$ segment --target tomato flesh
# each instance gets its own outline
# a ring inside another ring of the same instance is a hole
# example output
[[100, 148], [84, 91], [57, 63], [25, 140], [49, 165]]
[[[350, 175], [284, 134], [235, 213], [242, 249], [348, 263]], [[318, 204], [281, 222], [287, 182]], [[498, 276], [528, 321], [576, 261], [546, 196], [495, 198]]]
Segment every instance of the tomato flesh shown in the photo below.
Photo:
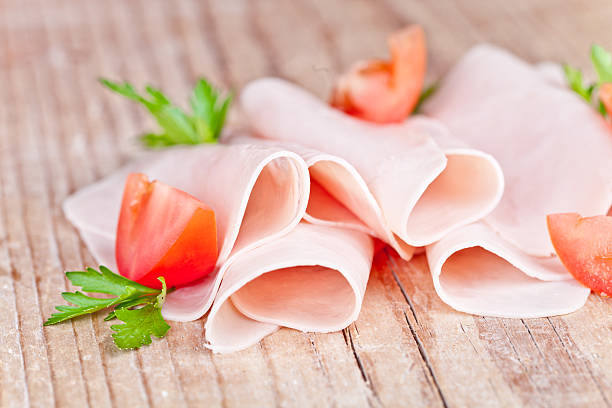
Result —
[[158, 181], [150, 182], [144, 174], [134, 173], [128, 176], [125, 187], [117, 231], [116, 246], [116, 258], [119, 274], [147, 286], [157, 288], [161, 287], [158, 277], [163, 276], [168, 287], [179, 287], [191, 283], [204, 277], [214, 270], [218, 252], [215, 214], [213, 210], [192, 196]]
[[348, 114], [371, 122], [382, 123], [401, 122], [410, 114], [417, 104], [423, 86], [426, 70], [426, 46], [425, 35], [421, 27], [414, 25], [394, 33], [389, 39], [389, 45], [391, 53], [391, 61], [373, 60], [360, 62], [354, 65], [347, 74], [343, 75], [338, 81], [331, 97], [330, 104]]
[[603, 215], [583, 218], [577, 213], [564, 213], [547, 215], [548, 228], [552, 243], [559, 258], [574, 278], [597, 293], [612, 296], [612, 216]]
[[600, 87], [599, 91], [599, 98], [606, 110], [609, 117], [612, 118], [612, 83], [605, 83]]

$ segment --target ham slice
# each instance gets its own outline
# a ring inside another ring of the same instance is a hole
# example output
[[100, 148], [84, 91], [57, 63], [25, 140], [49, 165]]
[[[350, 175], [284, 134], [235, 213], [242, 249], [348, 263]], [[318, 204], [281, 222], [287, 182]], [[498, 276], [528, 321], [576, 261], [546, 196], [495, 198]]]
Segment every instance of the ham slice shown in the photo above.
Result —
[[[114, 239], [125, 177], [132, 172], [140, 172], [187, 192], [209, 205], [216, 213], [220, 253], [215, 271], [199, 282], [170, 293], [162, 312], [169, 320], [195, 320], [211, 309], [206, 324], [207, 348], [225, 353], [248, 347], [283, 326], [305, 331], [329, 332], [342, 329], [355, 320], [360, 310], [374, 253], [373, 235], [390, 244], [405, 259], [410, 259], [416, 247], [425, 247], [436, 291], [445, 302], [459, 310], [479, 314], [509, 317], [536, 317], [570, 312], [582, 306], [589, 292], [572, 279], [552, 254], [545, 227], [546, 213], [573, 211], [586, 215], [607, 212], [612, 200], [612, 142], [607, 125], [585, 104], [553, 80], [543, 79], [550, 71], [532, 68], [506, 53], [488, 46], [472, 50], [449, 76], [425, 109], [429, 117], [414, 116], [402, 124], [378, 126], [354, 119], [330, 107], [294, 85], [278, 79], [260, 79], [247, 86], [240, 100], [254, 135], [233, 135], [223, 145], [176, 148], [150, 154], [68, 198], [63, 209], [98, 261], [114, 268]], [[508, 179], [505, 194], [502, 167]]]
[[151, 154], [136, 162], [130, 164], [103, 180], [79, 191], [65, 201], [64, 210], [67, 218], [75, 225], [97, 261], [115, 269], [114, 246], [116, 228], [125, 180], [130, 172], [143, 172], [151, 179], [156, 179], [187, 192], [209, 205], [216, 213], [219, 247], [219, 256], [216, 270], [198, 283], [178, 289], [169, 295], [163, 309], [164, 315], [171, 320], [186, 321], [199, 318], [210, 308], [221, 281], [232, 259], [257, 247], [274, 241], [292, 231], [303, 217], [309, 197], [309, 179], [307, 167], [299, 156], [289, 151], [268, 147], [241, 145], [232, 146], [217, 145], [186, 148], [175, 148]]
[[199, 318], [213, 305], [206, 324], [207, 347], [218, 352], [227, 352], [247, 348], [282, 325], [300, 330], [325, 332], [343, 329], [356, 319], [360, 310], [371, 267], [374, 249], [373, 239], [365, 232], [301, 223], [309, 197], [309, 178], [306, 163], [294, 153], [277, 147], [248, 144], [236, 144], [172, 149], [149, 155], [137, 162], [130, 164], [103, 180], [81, 190], [66, 200], [64, 210], [67, 217], [78, 229], [96, 259], [101, 263], [114, 267], [114, 237], [125, 179], [130, 172], [140, 172], [190, 193], [214, 209], [217, 217], [220, 252], [215, 272], [200, 282], [179, 289], [169, 294], [163, 309], [164, 316], [172, 320], [187, 321]]
[[575, 211], [587, 216], [607, 213], [612, 201], [612, 138], [610, 128], [596, 111], [571, 91], [542, 80], [541, 72], [501, 49], [483, 44], [471, 50], [445, 79], [436, 93], [424, 108], [425, 112], [445, 123], [455, 136], [472, 146], [495, 156], [503, 168], [507, 183], [503, 200], [486, 220], [505, 239], [527, 254], [539, 256], [549, 256], [555, 253], [547, 233], [545, 215], [552, 213]]
[[388, 243], [405, 259], [411, 259], [415, 248], [406, 244], [390, 230], [375, 199], [363, 179], [354, 167], [345, 160], [339, 157], [317, 151], [297, 144], [264, 139], [242, 134], [236, 134], [229, 137], [225, 142], [269, 146], [286, 149], [298, 153], [305, 161], [309, 169], [311, 180], [310, 196], [304, 219], [312, 224], [351, 229], [363, 232], [376, 237]]
[[367, 234], [351, 230], [302, 223], [284, 237], [243, 253], [228, 262], [226, 273], [206, 323], [206, 338], [212, 351], [228, 352], [246, 348], [281, 326], [307, 331], [327, 332], [341, 330], [357, 319], [361, 306], [371, 266], [373, 254], [373, 241]]
[[427, 255], [436, 288], [442, 299], [453, 307], [470, 313], [510, 317], [535, 317], [567, 313], [582, 307], [590, 291], [575, 282], [555, 257], [546, 226], [546, 214], [563, 212], [578, 212], [584, 215], [606, 214], [612, 203], [612, 131], [599, 114], [571, 91], [561, 86], [558, 74], [549, 66], [533, 67], [502, 50], [488, 45], [481, 45], [472, 49], [447, 76], [434, 96], [424, 107], [424, 112], [446, 124], [451, 132], [467, 144], [493, 155], [500, 163], [506, 177], [506, 189], [498, 207], [480, 224], [467, 226], [455, 231], [427, 248]]
[[356, 119], [334, 109], [296, 86], [282, 80], [269, 78], [253, 81], [242, 91], [241, 102], [251, 128], [257, 136], [274, 140], [278, 146], [298, 152], [308, 163], [312, 180], [312, 195], [308, 208], [308, 221], [329, 225], [346, 226], [370, 233], [393, 246], [404, 259], [409, 259], [413, 252], [411, 247], [428, 245], [438, 240], [454, 229], [478, 220], [491, 211], [500, 199], [503, 189], [503, 177], [497, 162], [489, 155], [469, 148], [454, 140], [445, 127], [434, 120], [418, 117], [398, 125], [376, 125]]
[[529, 256], [501, 238], [487, 224], [479, 222], [459, 229], [452, 232], [438, 242], [427, 247], [426, 251], [435, 289], [442, 300], [457, 310], [472, 314], [516, 318], [528, 318], [548, 316], [569, 313], [583, 306], [590, 291], [571, 278], [557, 259], [550, 257], [539, 257]]

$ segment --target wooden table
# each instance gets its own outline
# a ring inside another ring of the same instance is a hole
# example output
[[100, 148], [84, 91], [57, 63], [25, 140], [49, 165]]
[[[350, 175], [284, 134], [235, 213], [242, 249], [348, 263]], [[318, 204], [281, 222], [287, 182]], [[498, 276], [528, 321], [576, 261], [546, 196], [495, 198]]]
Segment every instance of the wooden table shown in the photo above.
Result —
[[[440, 301], [433, 289], [425, 259], [421, 255], [408, 264], [386, 249], [377, 255], [359, 320], [344, 331], [330, 334], [312, 334], [283, 329], [244, 352], [215, 356], [203, 347], [203, 321], [174, 325], [167, 338], [133, 353], [116, 350], [101, 315], [47, 328], [40, 326], [56, 304], [61, 304], [60, 291], [67, 287], [62, 271], [95, 264], [79, 237], [62, 215], [61, 202], [67, 195], [114, 170], [138, 150], [133, 136], [153, 125], [137, 108], [102, 89], [95, 79], [100, 76], [157, 84], [178, 100], [184, 100], [195, 78], [204, 74], [215, 82], [238, 90], [249, 80], [265, 75], [279, 75], [298, 82], [325, 98], [336, 75], [357, 59], [386, 55], [385, 35], [406, 24], [419, 21], [427, 31], [430, 51], [429, 80], [439, 77], [473, 44], [484, 40], [501, 44], [529, 60], [569, 61], [587, 69], [589, 44], [594, 40], [612, 50], [612, 4], [609, 0], [477, 1], [361, 0], [265, 1], [233, 0], [203, 1], [133, 0], [126, 1], [0, 0], [0, 317], [0, 407], [47, 406], [94, 407], [243, 406], [399, 406], [454, 407], [497, 406], [599, 407], [612, 405], [612, 300], [592, 295], [583, 309], [570, 315], [540, 319], [504, 319], [479, 317], [456, 312]], [[240, 121], [237, 110], [231, 120]]]

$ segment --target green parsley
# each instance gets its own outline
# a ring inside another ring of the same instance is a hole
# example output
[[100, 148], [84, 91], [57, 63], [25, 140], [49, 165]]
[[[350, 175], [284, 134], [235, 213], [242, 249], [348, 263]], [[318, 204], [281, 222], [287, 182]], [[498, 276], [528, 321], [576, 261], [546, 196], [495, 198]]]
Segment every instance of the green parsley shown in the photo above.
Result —
[[598, 45], [593, 45], [591, 51], [591, 59], [598, 76], [598, 85], [607, 82], [612, 82], [612, 55], [608, 52], [602, 47]]
[[571, 89], [579, 95], [589, 103], [591, 102], [592, 98], [592, 94], [596, 86], [593, 84], [586, 86], [584, 84], [582, 73], [579, 69], [576, 69], [566, 64], [563, 68], [567, 81]]
[[80, 291], [62, 293], [62, 298], [75, 306], [65, 305], [56, 306], [57, 311], [43, 324], [46, 326], [56, 324], [80, 316], [113, 307], [115, 308], [106, 316], [105, 321], [117, 318], [126, 324], [111, 325], [114, 342], [120, 349], [129, 349], [151, 344], [151, 334], [161, 339], [170, 328], [161, 315], [161, 311], [167, 291], [165, 281], [163, 277], [158, 278], [162, 284], [162, 290], [154, 289], [137, 283], [114, 273], [104, 266], [100, 266], [100, 272], [88, 267], [85, 271], [76, 271], [66, 272], [67, 277], [73, 285], [78, 286], [85, 292], [115, 295], [109, 298], [97, 298], [88, 296]]
[[419, 113], [421, 108], [425, 101], [431, 97], [436, 91], [438, 87], [439, 83], [438, 82], [434, 82], [425, 88], [420, 95], [418, 100], [413, 111], [415, 113]]
[[119, 348], [126, 349], [130, 349], [137, 348], [144, 344], [147, 345], [151, 344], [151, 334], [161, 339], [166, 334], [170, 327], [162, 317], [161, 310], [166, 294], [166, 285], [163, 277], [158, 278], [162, 283], [162, 291], [155, 297], [156, 301], [138, 309], [130, 309], [125, 307], [119, 308], [114, 311], [117, 318], [125, 323], [124, 324], [112, 325], [111, 329], [116, 332], [112, 334], [115, 343]]
[[175, 145], [190, 145], [206, 143], [216, 143], [220, 136], [232, 98], [231, 94], [223, 94], [204, 78], [198, 80], [190, 98], [190, 102], [192, 113], [188, 114], [169, 100], [162, 91], [151, 86], [146, 86], [144, 95], [139, 94], [130, 83], [126, 82], [121, 83], [113, 82], [107, 79], [101, 78], [100, 82], [113, 91], [142, 104], [153, 116], [163, 131], [159, 133], [147, 133], [141, 136], [141, 140], [148, 148], [157, 148]]
[[[590, 57], [598, 77], [597, 81], [588, 85], [584, 83], [582, 72], [578, 69], [574, 68], [567, 64], [564, 64], [563, 68], [567, 82], [571, 89], [583, 98], [589, 104], [593, 103], [593, 96], [599, 87], [604, 83], [612, 82], [612, 55], [599, 45], [593, 45], [591, 49]], [[597, 102], [597, 108], [602, 115], [606, 114], [605, 108], [601, 102]]]

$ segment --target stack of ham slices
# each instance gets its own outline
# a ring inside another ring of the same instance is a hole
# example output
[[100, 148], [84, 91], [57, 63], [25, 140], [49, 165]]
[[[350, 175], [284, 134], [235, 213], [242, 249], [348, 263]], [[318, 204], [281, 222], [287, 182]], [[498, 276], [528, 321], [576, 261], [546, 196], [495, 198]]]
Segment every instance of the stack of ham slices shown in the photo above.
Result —
[[224, 144], [170, 149], [150, 154], [105, 179], [74, 194], [65, 203], [65, 215], [75, 225], [97, 261], [112, 268], [115, 264], [114, 243], [122, 192], [127, 174], [136, 171], [185, 191], [210, 206], [216, 213], [220, 254], [215, 271], [203, 280], [170, 293], [163, 310], [165, 318], [182, 321], [195, 320], [208, 312], [205, 337], [211, 350], [226, 352], [246, 348], [283, 326], [305, 331], [329, 332], [342, 329], [358, 318], [372, 262], [375, 237], [393, 248], [408, 261], [416, 249], [424, 246], [436, 291], [442, 300], [457, 310], [475, 314], [508, 317], [539, 317], [571, 312], [581, 307], [590, 293], [567, 273], [554, 254], [546, 229], [546, 214], [573, 211], [586, 216], [607, 213], [612, 203], [612, 136], [609, 125], [594, 110], [544, 72], [499, 49], [485, 45], [474, 47], [451, 71], [423, 110], [403, 123], [383, 125], [357, 119], [329, 106], [295, 85], [278, 79], [259, 79], [242, 90], [241, 102], [250, 130], [225, 137]]

